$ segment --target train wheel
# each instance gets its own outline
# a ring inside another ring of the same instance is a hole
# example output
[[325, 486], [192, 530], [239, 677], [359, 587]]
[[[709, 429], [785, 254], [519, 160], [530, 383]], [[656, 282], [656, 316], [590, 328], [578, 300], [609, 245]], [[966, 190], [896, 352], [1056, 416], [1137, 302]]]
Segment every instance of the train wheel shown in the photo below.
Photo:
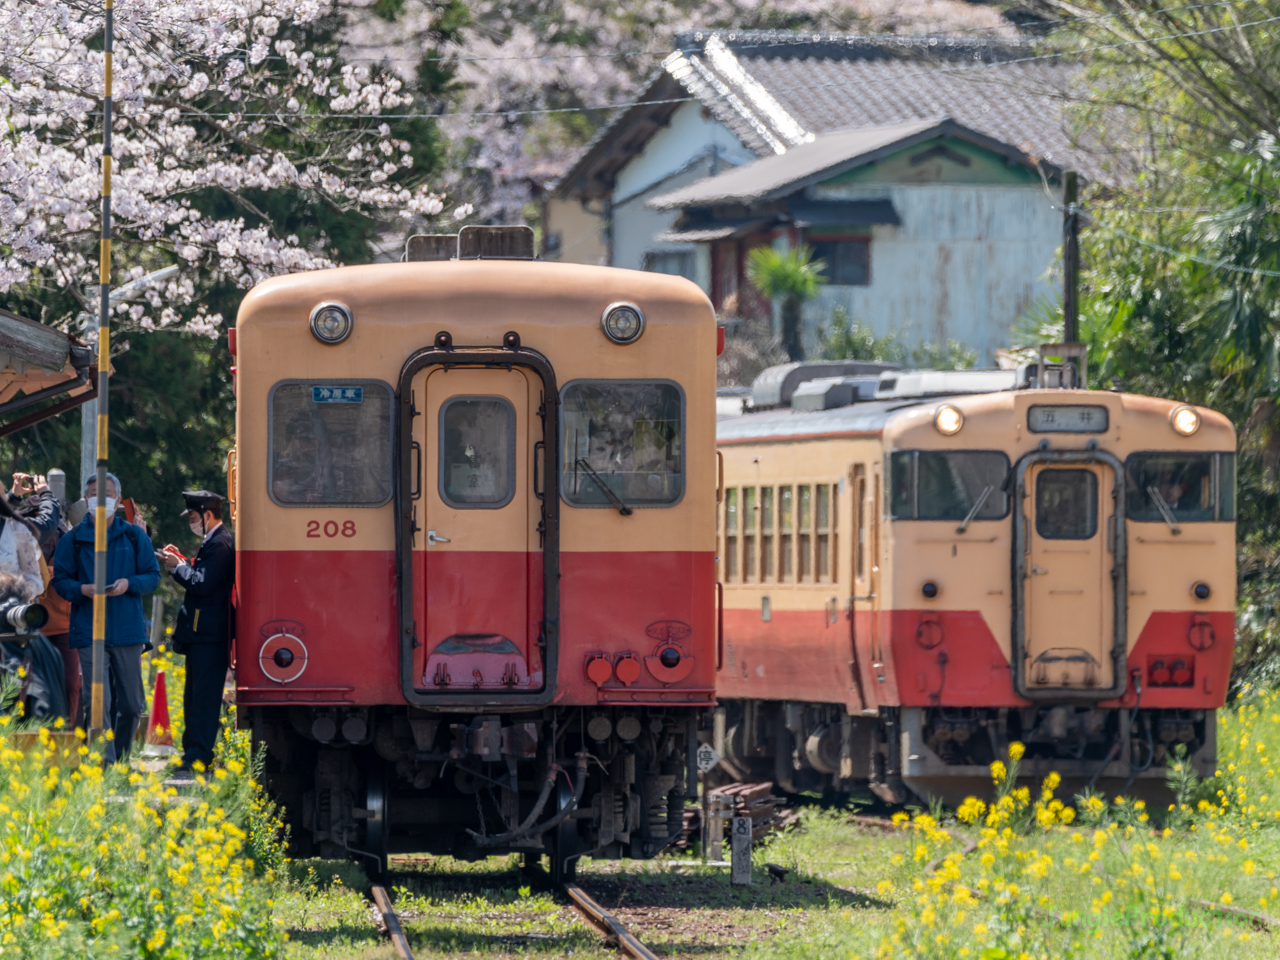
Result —
[[389, 832], [388, 807], [388, 786], [385, 771], [376, 771], [369, 774], [366, 792], [365, 850], [375, 863], [374, 871], [380, 877], [389, 870], [388, 855], [388, 836]]

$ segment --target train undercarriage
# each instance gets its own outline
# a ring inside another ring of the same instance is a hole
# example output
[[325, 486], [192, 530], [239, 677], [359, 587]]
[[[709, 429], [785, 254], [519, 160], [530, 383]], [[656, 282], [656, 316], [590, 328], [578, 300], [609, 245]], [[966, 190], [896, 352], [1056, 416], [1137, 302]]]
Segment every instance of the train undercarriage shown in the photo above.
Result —
[[547, 854], [550, 875], [556, 882], [572, 875], [577, 859], [585, 854], [597, 859], [650, 858], [667, 847], [681, 834], [685, 796], [696, 796], [697, 773], [689, 743], [696, 742], [697, 712], [686, 709], [561, 707], [529, 712], [454, 713], [393, 706], [324, 708], [291, 706], [242, 708], [241, 725], [251, 728], [254, 742], [266, 744], [266, 786], [282, 806], [298, 855], [364, 859], [373, 872], [385, 871], [390, 853], [428, 852], [475, 860], [494, 855], [523, 853], [528, 864]]
[[785, 791], [836, 794], [866, 790], [890, 804], [937, 798], [955, 806], [969, 795], [985, 796], [991, 792], [990, 763], [1008, 758], [1008, 744], [1021, 741], [1026, 749], [1020, 772], [1030, 781], [1058, 772], [1066, 792], [1091, 785], [1112, 792], [1121, 784], [1144, 794], [1163, 785], [1168, 763], [1181, 753], [1199, 776], [1212, 776], [1216, 763], [1215, 712], [1206, 710], [1101, 708], [1093, 705], [1062, 703], [1023, 707], [953, 708], [890, 707], [871, 714], [849, 715], [842, 705], [753, 700], [722, 700], [713, 717], [713, 745], [724, 761], [722, 772], [740, 780], [771, 779]]

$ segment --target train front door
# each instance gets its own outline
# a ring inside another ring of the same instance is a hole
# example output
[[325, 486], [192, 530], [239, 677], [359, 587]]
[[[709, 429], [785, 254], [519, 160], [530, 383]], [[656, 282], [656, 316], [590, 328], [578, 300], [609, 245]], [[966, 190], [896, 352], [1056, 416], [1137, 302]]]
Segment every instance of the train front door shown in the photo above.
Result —
[[414, 378], [414, 395], [424, 400], [413, 434], [421, 471], [416, 507], [414, 606], [421, 626], [421, 647], [415, 662], [420, 688], [438, 693], [526, 694], [543, 688], [543, 665], [538, 641], [542, 594], [542, 570], [532, 469], [535, 437], [531, 418], [538, 405], [540, 383], [519, 367], [430, 367]]
[[1113, 545], [1116, 520], [1113, 493], [1117, 471], [1105, 461], [1034, 462], [1027, 468], [1022, 485], [1024, 555], [1022, 565], [1023, 689], [1033, 695], [1038, 691], [1077, 691], [1086, 696], [1111, 689], [1116, 679], [1113, 652], [1118, 630]]

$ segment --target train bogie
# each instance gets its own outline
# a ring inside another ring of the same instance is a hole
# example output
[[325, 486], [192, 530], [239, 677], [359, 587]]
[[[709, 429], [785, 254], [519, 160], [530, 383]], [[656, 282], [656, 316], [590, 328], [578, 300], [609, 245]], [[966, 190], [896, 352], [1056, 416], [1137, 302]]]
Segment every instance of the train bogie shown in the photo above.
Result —
[[953, 798], [990, 783], [986, 767], [1016, 741], [1026, 745], [1025, 775], [1058, 773], [1071, 784], [1118, 786], [1162, 779], [1169, 760], [1185, 755], [1202, 774], [1215, 769], [1214, 713], [1224, 702], [1230, 674], [1234, 620], [1234, 433], [1227, 419], [1211, 411], [1149, 397], [1069, 389], [1036, 389], [1009, 373], [880, 374], [878, 398], [809, 411], [779, 408], [720, 420], [717, 443], [725, 459], [726, 493], [719, 526], [726, 640], [718, 684], [724, 728], [766, 731], [722, 741], [730, 764], [760, 772], [773, 757], [780, 781], [842, 789], [861, 784], [898, 803], [912, 794]]

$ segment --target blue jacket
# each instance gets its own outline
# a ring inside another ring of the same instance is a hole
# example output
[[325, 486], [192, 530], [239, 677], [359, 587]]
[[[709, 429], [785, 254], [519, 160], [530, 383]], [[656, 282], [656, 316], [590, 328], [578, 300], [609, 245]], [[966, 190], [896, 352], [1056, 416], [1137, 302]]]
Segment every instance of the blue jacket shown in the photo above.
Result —
[[[124, 595], [107, 598], [106, 645], [121, 646], [147, 643], [148, 634], [142, 603], [142, 596], [155, 591], [160, 581], [160, 572], [151, 541], [144, 530], [115, 515], [108, 526], [107, 561], [107, 586], [121, 578], [128, 578], [130, 586]], [[82, 594], [80, 585], [93, 583], [95, 536], [92, 511], [78, 525], [60, 539], [55, 552], [51, 584], [57, 593], [71, 604], [69, 643], [74, 649], [92, 644], [93, 598]]]

